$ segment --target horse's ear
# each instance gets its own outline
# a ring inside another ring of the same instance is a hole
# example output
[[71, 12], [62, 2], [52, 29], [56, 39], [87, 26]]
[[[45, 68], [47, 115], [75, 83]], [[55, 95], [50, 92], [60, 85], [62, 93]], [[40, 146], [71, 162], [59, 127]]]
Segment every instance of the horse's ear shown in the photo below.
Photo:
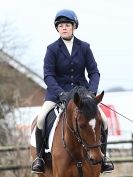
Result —
[[96, 103], [99, 104], [102, 100], [104, 95], [104, 91], [102, 91], [101, 94], [97, 95], [95, 98]]
[[78, 107], [80, 103], [80, 97], [78, 93], [76, 92], [74, 95], [74, 102]]

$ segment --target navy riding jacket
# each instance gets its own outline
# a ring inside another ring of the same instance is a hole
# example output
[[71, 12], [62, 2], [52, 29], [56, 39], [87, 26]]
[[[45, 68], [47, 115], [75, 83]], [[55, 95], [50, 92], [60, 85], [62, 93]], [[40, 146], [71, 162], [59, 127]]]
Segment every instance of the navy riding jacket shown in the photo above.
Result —
[[[57, 102], [59, 94], [64, 91], [66, 92], [70, 91], [73, 87], [78, 86], [84, 86], [90, 91], [97, 93], [98, 85], [99, 85], [100, 75], [98, 68], [89, 44], [80, 40], [75, 37], [74, 36], [73, 46], [71, 56], [69, 53], [65, 44], [61, 38], [60, 38], [56, 41], [48, 46], [44, 60], [44, 80], [47, 86], [46, 94], [45, 96], [45, 100], [50, 101]], [[85, 69], [87, 70], [88, 74], [88, 79], [86, 79], [85, 74]]]

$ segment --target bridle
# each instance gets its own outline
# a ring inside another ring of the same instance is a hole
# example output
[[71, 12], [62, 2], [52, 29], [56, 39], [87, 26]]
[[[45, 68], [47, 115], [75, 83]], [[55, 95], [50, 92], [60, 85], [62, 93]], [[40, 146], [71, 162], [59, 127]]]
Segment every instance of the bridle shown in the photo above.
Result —
[[[90, 149], [94, 148], [98, 148], [100, 147], [102, 143], [98, 142], [100, 143], [93, 144], [89, 144], [81, 137], [78, 124], [78, 119], [80, 115], [83, 112], [77, 108], [79, 107], [77, 107], [74, 109], [74, 113], [76, 129], [75, 131], [68, 123], [67, 119], [67, 115], [66, 110], [64, 111], [62, 121], [62, 139], [63, 145], [67, 152], [70, 156], [73, 161], [74, 162], [75, 162], [79, 172], [80, 176], [81, 177], [83, 177], [82, 167], [83, 163], [85, 160], [91, 164], [91, 165], [95, 165], [100, 163], [101, 165], [102, 159], [98, 161], [93, 159], [92, 160], [89, 154], [88, 156], [88, 151], [89, 153]], [[76, 159], [76, 158], [71, 151], [65, 141], [64, 134], [64, 119], [66, 122], [66, 124], [68, 128], [73, 135], [74, 137], [80, 145], [81, 145], [85, 152], [84, 156], [80, 161]]]
[[76, 107], [74, 111], [75, 113], [75, 118], [76, 126], [76, 130], [75, 130], [69, 126], [68, 122], [67, 121], [66, 119], [66, 123], [70, 131], [72, 132], [79, 143], [80, 144], [81, 144], [83, 148], [87, 151], [91, 148], [97, 148], [102, 145], [100, 144], [102, 143], [93, 144], [89, 144], [83, 139], [82, 138], [79, 131], [78, 122], [79, 114], [80, 114], [83, 112]]

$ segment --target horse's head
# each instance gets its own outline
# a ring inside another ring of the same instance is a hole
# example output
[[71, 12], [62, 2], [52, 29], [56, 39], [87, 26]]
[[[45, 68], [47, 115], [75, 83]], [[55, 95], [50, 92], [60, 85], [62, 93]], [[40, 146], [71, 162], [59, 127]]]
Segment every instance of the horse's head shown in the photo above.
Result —
[[69, 113], [69, 117], [71, 117], [71, 124], [72, 128], [76, 135], [77, 140], [81, 143], [78, 143], [83, 147], [84, 151], [84, 154], [85, 152], [87, 156], [89, 161], [93, 163], [93, 164], [101, 161], [103, 156], [102, 155], [100, 147], [101, 128], [102, 120], [98, 109], [98, 105], [102, 100], [104, 93], [105, 92], [103, 92], [97, 96], [96, 97], [90, 94], [88, 90], [83, 87], [76, 87], [70, 94], [68, 103], [67, 108], [67, 113]]

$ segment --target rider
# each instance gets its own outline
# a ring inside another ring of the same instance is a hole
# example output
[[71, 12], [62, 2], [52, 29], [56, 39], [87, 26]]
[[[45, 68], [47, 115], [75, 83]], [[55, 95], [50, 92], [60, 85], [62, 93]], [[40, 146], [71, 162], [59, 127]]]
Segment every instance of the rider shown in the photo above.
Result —
[[[65, 101], [66, 97], [65, 92], [69, 92], [73, 88], [80, 85], [85, 87], [95, 95], [96, 95], [99, 83], [100, 78], [100, 74], [95, 60], [89, 44], [78, 39], [74, 36], [74, 32], [78, 27], [79, 23], [76, 14], [71, 10], [66, 9], [59, 11], [56, 15], [54, 22], [55, 27], [60, 36], [58, 40], [48, 46], [44, 60], [44, 80], [47, 86], [46, 94], [45, 97], [45, 101], [42, 107], [40, 114], [38, 115], [36, 131], [36, 143], [37, 157], [34, 161], [32, 165], [32, 172], [39, 173], [43, 173], [45, 168], [45, 163], [42, 157], [42, 153], [40, 153], [43, 141], [42, 135], [42, 131], [45, 120], [47, 114], [55, 105], [58, 99]], [[113, 164], [107, 162], [105, 157], [102, 163], [102, 167], [101, 172], [112, 171], [113, 169]], [[85, 68], [88, 73], [88, 77], [89, 81], [86, 80], [85, 73]], [[106, 145], [102, 149], [106, 158]], [[106, 143], [107, 138], [107, 134], [108, 133], [104, 133], [105, 137], [104, 138]], [[43, 148], [45, 145], [43, 143]], [[107, 132], [107, 128], [106, 131]]]

